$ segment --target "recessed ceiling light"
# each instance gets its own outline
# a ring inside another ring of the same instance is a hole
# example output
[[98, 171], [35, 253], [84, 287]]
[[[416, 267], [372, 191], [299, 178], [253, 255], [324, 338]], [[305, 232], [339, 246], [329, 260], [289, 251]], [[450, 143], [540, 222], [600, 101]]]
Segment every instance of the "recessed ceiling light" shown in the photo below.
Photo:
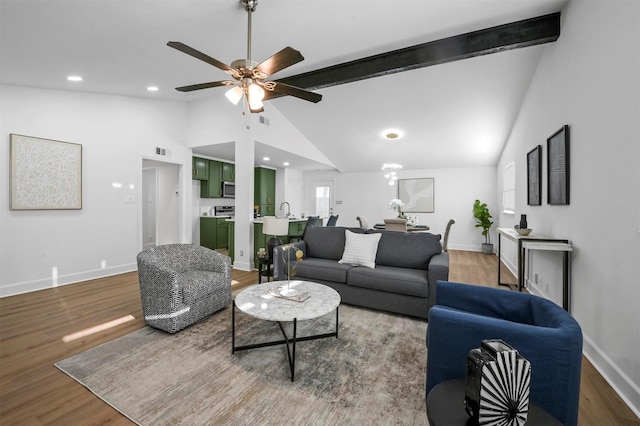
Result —
[[288, 166], [291, 164], [289, 162], [285, 162], [284, 161], [283, 166]]
[[382, 132], [382, 136], [386, 139], [391, 140], [395, 140], [401, 138], [403, 134], [402, 131], [395, 129], [387, 129]]
[[268, 161], [271, 159], [268, 157], [263, 157], [263, 161]]
[[147, 90], [151, 92], [155, 92], [159, 90], [157, 86], [150, 86], [146, 88], [148, 89]]
[[83, 79], [81, 76], [73, 75], [69, 76], [67, 78], [68, 81], [77, 82], [82, 81]]

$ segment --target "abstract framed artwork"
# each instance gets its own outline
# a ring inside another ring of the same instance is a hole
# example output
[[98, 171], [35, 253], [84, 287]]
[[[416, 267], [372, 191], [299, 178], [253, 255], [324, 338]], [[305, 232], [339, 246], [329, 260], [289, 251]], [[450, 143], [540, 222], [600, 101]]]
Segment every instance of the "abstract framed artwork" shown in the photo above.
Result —
[[565, 125], [547, 139], [547, 203], [550, 205], [568, 205], [570, 202], [570, 173], [569, 126]]
[[542, 148], [540, 144], [537, 147], [527, 153], [527, 205], [540, 206], [541, 204], [542, 183], [541, 179], [542, 173]]
[[47, 210], [82, 209], [82, 145], [15, 134], [10, 134], [10, 210]]
[[419, 178], [417, 179], [398, 179], [398, 198], [403, 201], [404, 205], [402, 209], [404, 213], [434, 213], [434, 178]]

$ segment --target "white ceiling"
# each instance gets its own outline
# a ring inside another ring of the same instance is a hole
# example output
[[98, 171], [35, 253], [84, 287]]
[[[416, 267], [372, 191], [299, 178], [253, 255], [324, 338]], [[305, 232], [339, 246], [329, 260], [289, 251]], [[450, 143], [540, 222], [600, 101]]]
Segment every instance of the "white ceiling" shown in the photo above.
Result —
[[[224, 87], [186, 94], [173, 90], [178, 86], [226, 79], [224, 72], [166, 46], [167, 41], [181, 41], [227, 64], [246, 55], [247, 14], [236, 0], [0, 0], [0, 83], [6, 84], [184, 101], [223, 95]], [[322, 89], [323, 100], [318, 105], [287, 96], [265, 103], [265, 116], [273, 105], [342, 172], [378, 171], [384, 162], [399, 162], [406, 169], [495, 165], [506, 141], [544, 45], [494, 54]], [[261, 61], [288, 45], [301, 51], [306, 60], [276, 74], [276, 79], [396, 49], [488, 27], [559, 11], [566, 0], [262, 0], [253, 16], [252, 59]], [[255, 160], [261, 163], [263, 155], [270, 155], [275, 167], [287, 160], [303, 171], [328, 167], [258, 143]], [[227, 144], [199, 152], [231, 160], [233, 149]], [[405, 136], [394, 142], [383, 141], [379, 133], [390, 127], [401, 129]], [[65, 79], [70, 74], [83, 75], [84, 81], [72, 84]], [[146, 92], [149, 85], [159, 86], [159, 92]]]

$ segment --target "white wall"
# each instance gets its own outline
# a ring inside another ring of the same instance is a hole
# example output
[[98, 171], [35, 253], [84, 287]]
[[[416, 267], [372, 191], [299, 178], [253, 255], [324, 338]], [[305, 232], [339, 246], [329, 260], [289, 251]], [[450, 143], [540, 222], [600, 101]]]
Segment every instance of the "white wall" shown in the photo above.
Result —
[[[535, 231], [554, 237], [571, 239], [574, 247], [572, 266], [572, 313], [581, 325], [585, 339], [585, 354], [638, 414], [640, 410], [640, 183], [640, 22], [640, 3], [634, 0], [622, 1], [571, 1], [563, 11], [562, 33], [558, 41], [546, 46], [518, 118], [498, 166], [498, 174], [511, 161], [516, 161], [516, 217], [500, 216], [500, 225], [506, 227], [514, 226], [521, 213], [527, 214], [529, 224]], [[526, 205], [526, 153], [537, 145], [543, 145], [543, 159], [547, 155], [546, 139], [564, 124], [570, 125], [570, 206], [550, 206], [546, 204], [546, 161], [543, 161], [543, 205], [535, 207]], [[534, 254], [534, 271], [556, 291], [561, 284], [559, 259]]]
[[[181, 204], [181, 215], [186, 218], [186, 210], [191, 202], [191, 151], [182, 145], [187, 119], [187, 105], [181, 103], [72, 92], [8, 86], [0, 86], [1, 109], [0, 114], [0, 139], [4, 141], [5, 149], [0, 150], [0, 161], [4, 172], [0, 174], [0, 192], [6, 195], [0, 198], [0, 295], [4, 296], [51, 287], [55, 283], [52, 276], [52, 267], [58, 270], [58, 285], [129, 271], [136, 269], [136, 256], [141, 247], [141, 192], [143, 158], [156, 158], [155, 146], [171, 149], [171, 158], [161, 158], [184, 166], [187, 177], [180, 176], [185, 196]], [[8, 206], [9, 174], [5, 168], [9, 163], [7, 146], [11, 133], [83, 144], [83, 206], [82, 210], [10, 211]], [[191, 241], [190, 221], [184, 221], [180, 226], [180, 240]], [[125, 197], [132, 197], [135, 203], [125, 203]], [[123, 184], [119, 189], [113, 186], [113, 182]]]
[[[484, 240], [479, 229], [475, 228], [475, 221], [471, 210], [476, 198], [488, 204], [491, 212], [496, 216], [497, 212], [496, 177], [495, 167], [479, 167], [477, 168], [460, 168], [413, 170], [403, 170], [398, 173], [399, 179], [434, 177], [434, 196], [435, 200], [434, 213], [410, 213], [419, 217], [419, 223], [429, 225], [432, 233], [444, 235], [444, 230], [449, 219], [454, 218], [457, 223], [450, 229], [449, 248], [456, 249], [480, 251]], [[343, 201], [335, 205], [334, 213], [339, 215], [338, 226], [359, 226], [356, 216], [365, 216], [370, 226], [397, 215], [389, 206], [390, 200], [398, 197], [397, 185], [389, 186], [381, 171], [364, 173], [314, 172], [305, 172], [305, 188], [308, 192], [313, 181], [334, 180], [335, 201]], [[305, 211], [309, 216], [313, 214], [313, 206], [310, 200], [306, 200]], [[492, 242], [496, 239], [493, 231]]]

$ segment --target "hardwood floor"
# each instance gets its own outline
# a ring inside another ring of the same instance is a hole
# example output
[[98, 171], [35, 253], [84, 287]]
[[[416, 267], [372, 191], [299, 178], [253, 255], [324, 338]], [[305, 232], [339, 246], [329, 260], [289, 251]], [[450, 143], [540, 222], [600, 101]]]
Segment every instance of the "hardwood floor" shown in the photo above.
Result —
[[[56, 369], [53, 365], [57, 361], [143, 327], [137, 272], [109, 277], [0, 299], [0, 425], [80, 425], [99, 424], [132, 425], [130, 421], [65, 374]], [[639, 421], [585, 358], [583, 362], [579, 425], [640, 425]], [[497, 257], [472, 252], [450, 251], [450, 280], [495, 287]], [[257, 273], [233, 270], [233, 288], [238, 289], [257, 282]], [[503, 281], [517, 282], [509, 273], [503, 276]]]

